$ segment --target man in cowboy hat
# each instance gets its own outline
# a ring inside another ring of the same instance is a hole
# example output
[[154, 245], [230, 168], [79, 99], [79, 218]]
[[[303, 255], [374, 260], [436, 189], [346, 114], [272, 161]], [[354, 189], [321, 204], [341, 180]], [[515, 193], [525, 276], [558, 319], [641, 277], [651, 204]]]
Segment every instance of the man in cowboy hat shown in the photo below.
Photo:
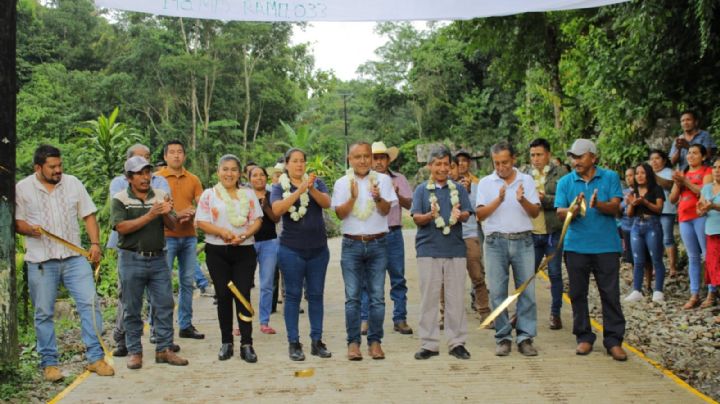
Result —
[[[410, 209], [412, 201], [412, 190], [405, 176], [399, 173], [393, 172], [389, 169], [390, 163], [397, 159], [399, 152], [397, 147], [388, 147], [382, 142], [375, 142], [371, 144], [373, 164], [373, 169], [378, 172], [390, 176], [400, 204], [393, 205], [387, 215], [389, 230], [387, 237], [388, 260], [386, 269], [390, 278], [390, 296], [394, 303], [393, 316], [394, 330], [402, 334], [412, 334], [413, 330], [406, 322], [407, 313], [406, 305], [407, 301], [407, 291], [404, 262], [404, 245], [402, 231], [402, 208]], [[361, 317], [363, 321], [363, 331], [366, 331], [369, 304], [367, 292], [363, 291], [361, 299]]]

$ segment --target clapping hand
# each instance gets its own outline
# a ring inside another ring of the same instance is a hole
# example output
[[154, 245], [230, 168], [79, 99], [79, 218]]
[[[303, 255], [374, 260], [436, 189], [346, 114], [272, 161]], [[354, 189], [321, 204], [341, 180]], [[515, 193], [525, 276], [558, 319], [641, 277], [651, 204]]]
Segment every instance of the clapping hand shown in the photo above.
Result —
[[598, 198], [598, 189], [596, 188], [593, 193], [590, 200], [589, 206], [590, 208], [594, 208], [597, 206]]
[[380, 195], [379, 184], [375, 183], [371, 185], [370, 192], [371, 196], [376, 202], [379, 201], [380, 197]]
[[500, 200], [500, 202], [503, 202], [505, 197], [506, 189], [507, 189], [505, 185], [504, 185], [500, 188], [498, 197]]
[[582, 204], [585, 199], [584, 193], [580, 192], [576, 198], [575, 204], [569, 212], [571, 214], [572, 214], [573, 218], [577, 217], [580, 211], [581, 207]]
[[701, 198], [697, 203], [697, 213], [700, 215], [705, 215], [710, 209], [712, 205], [713, 204], [709, 201], [703, 198]]
[[450, 217], [452, 222], [457, 222], [461, 214], [460, 208], [460, 204], [455, 204], [452, 209]]
[[308, 189], [312, 190], [313, 188], [314, 190], [315, 182], [317, 176], [315, 173], [311, 173], [310, 175], [309, 173], [308, 184]]
[[672, 178], [673, 182], [679, 186], [682, 186], [684, 183], [684, 173], [680, 171], [673, 171], [672, 176]]
[[436, 219], [438, 217], [439, 213], [439, 207], [437, 203], [431, 203], [431, 211], [430, 211], [432, 219]]
[[524, 188], [522, 183], [521, 183], [518, 188], [516, 192], [516, 197], [519, 203], [520, 202], [521, 202], [524, 197]]

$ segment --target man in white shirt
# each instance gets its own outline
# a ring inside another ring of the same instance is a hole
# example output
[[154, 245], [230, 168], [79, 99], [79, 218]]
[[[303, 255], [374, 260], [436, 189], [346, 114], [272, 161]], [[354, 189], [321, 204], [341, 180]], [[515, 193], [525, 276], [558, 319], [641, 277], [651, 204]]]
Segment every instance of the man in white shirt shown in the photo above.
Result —
[[41, 145], [36, 150], [33, 158], [35, 173], [18, 182], [16, 186], [16, 232], [27, 236], [25, 261], [28, 265], [28, 277], [29, 291], [35, 310], [34, 318], [38, 352], [40, 356], [45, 380], [54, 382], [64, 378], [58, 366], [59, 358], [54, 328], [54, 307], [59, 284], [63, 283], [76, 303], [81, 322], [81, 337], [86, 347], [87, 369], [102, 376], [113, 376], [114, 369], [104, 361], [104, 353], [97, 335], [102, 332], [102, 318], [97, 300], [92, 268], [87, 259], [78, 253], [43, 235], [41, 228], [78, 246], [82, 245], [78, 219], [84, 220], [91, 246], [89, 250], [91, 262], [99, 262], [101, 258], [99, 227], [95, 216], [96, 208], [83, 184], [74, 176], [64, 174], [60, 150], [50, 145]]
[[335, 183], [332, 198], [332, 205], [337, 215], [342, 221], [343, 238], [341, 264], [345, 286], [345, 310], [348, 350], [348, 359], [354, 361], [363, 359], [360, 351], [361, 331], [361, 319], [360, 310], [361, 293], [365, 284], [370, 299], [367, 340], [369, 347], [369, 355], [374, 359], [384, 359], [381, 343], [383, 336], [383, 324], [385, 312], [384, 293], [385, 271], [387, 264], [387, 246], [385, 238], [389, 230], [387, 216], [391, 207], [398, 202], [390, 177], [370, 170], [372, 163], [372, 146], [366, 142], [357, 142], [350, 145], [348, 158], [351, 169]]
[[[534, 274], [534, 247], [532, 235], [533, 225], [531, 219], [537, 216], [540, 210], [540, 202], [532, 177], [515, 169], [516, 155], [512, 146], [504, 140], [491, 147], [491, 155], [495, 171], [479, 181], [476, 205], [477, 220], [484, 221], [484, 254], [485, 266], [489, 280], [489, 287], [492, 306], [497, 307], [508, 297], [509, 266], [512, 266], [515, 285], [516, 289]], [[534, 283], [531, 283], [519, 297], [517, 305], [516, 341], [520, 352], [526, 356], [536, 356], [537, 352], [532, 344], [532, 338], [536, 336], [537, 318]], [[496, 356], [507, 356], [511, 352], [512, 329], [506, 310], [495, 321]]]

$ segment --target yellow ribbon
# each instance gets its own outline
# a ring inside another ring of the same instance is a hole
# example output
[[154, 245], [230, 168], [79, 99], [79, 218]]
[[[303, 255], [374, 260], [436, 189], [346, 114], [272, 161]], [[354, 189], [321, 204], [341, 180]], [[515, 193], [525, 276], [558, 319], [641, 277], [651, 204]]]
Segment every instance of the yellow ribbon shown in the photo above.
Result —
[[247, 309], [250, 314], [250, 317], [246, 316], [239, 312], [237, 314], [239, 319], [246, 322], [252, 322], [252, 317], [254, 316], [255, 312], [251, 304], [240, 292], [231, 280], [227, 285], [230, 290], [241, 304]]
[[[479, 329], [484, 329], [489, 327], [492, 322], [516, 300], [534, 279], [537, 276], [538, 272], [546, 269], [550, 260], [552, 260], [556, 254], [561, 252], [565, 236], [574, 215], [573, 210], [578, 204], [577, 196], [572, 202], [568, 209], [561, 233], [560, 239], [554, 254], [544, 257], [534, 274], [522, 284], [511, 294], [496, 308], [492, 311], [479, 327]], [[579, 202], [579, 215], [584, 216], [586, 212], [586, 205], [584, 199]]]
[[[80, 254], [89, 260], [90, 258], [90, 253], [86, 250], [40, 227], [39, 232], [43, 235], [71, 250]], [[97, 323], [95, 314], [96, 310], [95, 302], [97, 295], [92, 300], [92, 321], [95, 334], [102, 348], [105, 355], [105, 359], [111, 366], [113, 363], [112, 355], [101, 337]], [[100, 262], [95, 264], [94, 277], [95, 284], [98, 281], [100, 269]]]

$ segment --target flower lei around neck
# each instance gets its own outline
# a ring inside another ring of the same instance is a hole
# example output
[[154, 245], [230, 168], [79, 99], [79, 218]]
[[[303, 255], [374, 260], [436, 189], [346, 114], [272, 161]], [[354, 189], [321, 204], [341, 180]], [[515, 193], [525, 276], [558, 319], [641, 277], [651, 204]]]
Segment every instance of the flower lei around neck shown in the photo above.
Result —
[[[435, 220], [435, 226], [442, 230], [443, 235], [447, 235], [451, 232], [451, 227], [457, 223], [457, 220], [451, 216], [449, 221], [449, 225], [446, 225], [444, 218], [441, 216], [437, 196], [435, 195], [436, 185], [432, 180], [428, 180], [426, 188], [430, 193], [429, 199], [431, 206], [431, 211], [433, 206], [435, 206], [438, 212], [438, 216]], [[452, 180], [448, 180], [447, 185], [450, 191], [450, 197], [451, 211], [455, 205], [459, 203], [459, 193], [455, 184]]]
[[[307, 214], [307, 208], [309, 204], [309, 197], [307, 189], [305, 192], [301, 194], [299, 199], [300, 203], [299, 209], [295, 204], [291, 205], [288, 211], [292, 220], [298, 221]], [[282, 195], [284, 199], [288, 198], [291, 194], [290, 190], [291, 186], [290, 179], [286, 173], [284, 173], [279, 177], [279, 182], [283, 191]], [[304, 174], [302, 180], [306, 182], [309, 178], [308, 174]]]
[[242, 189], [236, 191], [239, 203], [239, 211], [237, 208], [237, 204], [235, 204], [226, 188], [221, 184], [217, 184], [214, 188], [220, 196], [224, 203], [230, 224], [236, 227], [241, 227], [248, 222], [250, 209], [250, 203], [247, 196], [247, 193]]
[[[364, 206], [359, 207], [357, 201], [354, 205], [351, 214], [358, 218], [359, 220], [363, 221], [369, 218], [376, 206], [375, 202], [372, 198], [368, 198], [365, 202]], [[370, 182], [370, 186], [373, 187], [378, 184], [378, 179], [377, 174], [374, 170], [370, 170], [367, 175]], [[355, 177], [354, 170], [351, 168], [346, 171], [346, 174], [351, 185]]]
[[531, 172], [536, 186], [538, 188], [543, 187], [546, 182], [546, 178], [551, 168], [549, 164], [543, 167], [542, 174], [535, 168], [533, 168]]

